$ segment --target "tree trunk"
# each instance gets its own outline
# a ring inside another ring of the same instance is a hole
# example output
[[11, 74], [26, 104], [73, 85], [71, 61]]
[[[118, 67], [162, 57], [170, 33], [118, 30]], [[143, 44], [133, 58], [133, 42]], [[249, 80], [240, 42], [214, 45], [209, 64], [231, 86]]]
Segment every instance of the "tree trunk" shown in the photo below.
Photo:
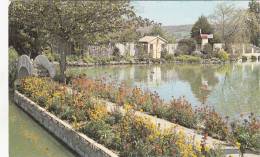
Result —
[[66, 83], [65, 70], [66, 72], [66, 52], [64, 51], [63, 50], [60, 54], [60, 82], [65, 83]]

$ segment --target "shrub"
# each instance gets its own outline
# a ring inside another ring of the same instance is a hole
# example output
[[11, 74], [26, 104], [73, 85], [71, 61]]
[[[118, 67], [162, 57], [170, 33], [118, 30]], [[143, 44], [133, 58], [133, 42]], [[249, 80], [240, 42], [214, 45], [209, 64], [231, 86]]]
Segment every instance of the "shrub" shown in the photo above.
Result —
[[69, 55], [66, 57], [66, 61], [69, 62], [76, 62], [80, 60], [80, 56], [74, 55]]
[[222, 61], [227, 61], [229, 57], [227, 52], [223, 50], [220, 50], [217, 54], [217, 58], [218, 58]]
[[204, 45], [203, 50], [203, 54], [206, 55], [206, 58], [210, 58], [213, 57], [213, 49], [211, 45], [212, 44], [207, 43], [209, 44]]
[[60, 118], [64, 120], [66, 120], [71, 123], [72, 122], [76, 119], [73, 117], [75, 112], [76, 111], [72, 108], [74, 107], [66, 106], [64, 104], [63, 110], [64, 111], [60, 113]]
[[127, 112], [123, 118], [119, 126], [120, 134], [122, 141], [123, 149], [122, 156], [168, 156], [177, 155], [179, 156], [200, 155], [200, 150], [198, 151], [193, 147], [191, 143], [183, 132], [177, 133], [171, 129], [163, 131], [159, 131], [155, 124], [150, 121], [149, 119], [134, 115], [130, 112]]
[[[67, 88], [66, 86], [53, 82], [47, 78], [28, 77], [23, 79], [19, 89], [19, 90], [30, 98], [37, 102], [44, 93], [47, 99], [45, 108], [57, 116], [69, 121], [79, 131], [94, 139], [100, 143], [116, 151], [118, 151], [120, 156], [170, 156], [174, 155], [183, 156], [202, 156], [201, 148], [198, 146], [193, 146], [194, 141], [186, 136], [182, 131], [178, 133], [172, 129], [161, 131], [150, 119], [135, 115], [131, 110], [126, 110], [125, 114], [120, 113], [117, 111], [111, 113], [107, 111], [103, 103], [95, 103], [87, 96], [85, 96], [85, 92], [78, 90], [70, 94], [66, 92]], [[209, 150], [209, 152], [214, 152], [214, 150]], [[37, 83], [37, 87], [33, 86]]]
[[227, 121], [224, 120], [213, 108], [206, 106], [207, 107], [202, 107], [197, 109], [196, 111], [198, 115], [202, 121], [203, 124], [205, 128], [204, 127], [206, 133], [211, 136], [222, 140], [225, 140], [228, 135], [228, 126]]
[[183, 98], [178, 98], [180, 99], [173, 99], [170, 103], [167, 111], [169, 112], [167, 118], [168, 119], [171, 121], [184, 126], [191, 128], [196, 128], [198, 120], [196, 114], [192, 108], [191, 104]]
[[49, 61], [53, 62], [54, 61], [59, 61], [59, 54], [55, 53], [56, 52], [51, 52], [51, 50], [49, 49], [45, 49], [42, 54], [46, 56], [47, 57]]
[[109, 62], [113, 60], [113, 57], [99, 56], [101, 57], [93, 57], [95, 61], [95, 63], [103, 65], [104, 64], [106, 64], [111, 63]]
[[194, 39], [190, 38], [191, 39], [183, 39], [178, 42], [177, 50], [177, 54], [183, 54], [188, 55], [192, 54], [192, 53], [196, 48], [196, 41]]
[[145, 61], [149, 58], [151, 58], [152, 53], [148, 54], [145, 50], [143, 45], [139, 44], [137, 46], [138, 53], [137, 54], [137, 58], [141, 61]]
[[164, 59], [167, 61], [173, 61], [174, 59], [174, 55], [172, 54], [166, 54]]
[[112, 128], [109, 124], [105, 123], [105, 121], [99, 120], [97, 121], [90, 121], [85, 124], [84, 127], [80, 128], [80, 130], [79, 131], [84, 133], [85, 134], [86, 134], [93, 138], [99, 142], [108, 146], [112, 146], [114, 142], [115, 136], [115, 134]]
[[242, 60], [243, 62], [247, 61], [247, 57], [246, 56], [242, 56]]
[[177, 61], [189, 63], [197, 63], [201, 62], [201, 58], [196, 56], [186, 55], [179, 55], [181, 56], [176, 56], [174, 59]]
[[16, 80], [17, 70], [18, 54], [15, 49], [11, 47], [10, 49], [9, 47], [8, 54], [8, 73], [9, 85], [9, 89], [13, 89], [15, 80]]
[[163, 49], [161, 52], [161, 58], [166, 59], [166, 57], [168, 53], [167, 49]]
[[251, 56], [251, 60], [254, 61], [258, 60], [257, 59], [257, 57], [255, 56]]
[[243, 156], [246, 150], [253, 150], [255, 151], [260, 149], [260, 121], [256, 119], [255, 115], [252, 113], [253, 114], [249, 115], [248, 119], [244, 119], [242, 122], [236, 121], [232, 122], [231, 125], [231, 129], [230, 140], [235, 146], [239, 147], [239, 149]]
[[83, 57], [83, 62], [88, 63], [94, 63], [95, 62], [94, 58], [89, 55], [85, 54]]
[[119, 48], [115, 47], [117, 48], [114, 48], [112, 55], [113, 55], [113, 60], [118, 61], [120, 61], [122, 58], [122, 56], [121, 56]]

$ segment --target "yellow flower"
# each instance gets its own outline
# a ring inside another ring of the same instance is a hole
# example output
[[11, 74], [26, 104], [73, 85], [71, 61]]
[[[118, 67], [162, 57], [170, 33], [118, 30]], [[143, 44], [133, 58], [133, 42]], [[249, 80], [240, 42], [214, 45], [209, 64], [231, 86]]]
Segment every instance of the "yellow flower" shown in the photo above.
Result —
[[88, 113], [91, 120], [100, 120], [104, 119], [108, 116], [108, 112], [106, 107], [105, 106], [100, 104], [96, 104], [94, 108], [94, 109], [89, 110]]
[[129, 104], [125, 104], [124, 107], [125, 110], [128, 111], [133, 109], [133, 106]]
[[205, 151], [208, 152], [209, 152], [210, 148], [207, 146], [205, 146]]
[[238, 148], [239, 150], [241, 145], [239, 142], [238, 142], [235, 143], [235, 144]]

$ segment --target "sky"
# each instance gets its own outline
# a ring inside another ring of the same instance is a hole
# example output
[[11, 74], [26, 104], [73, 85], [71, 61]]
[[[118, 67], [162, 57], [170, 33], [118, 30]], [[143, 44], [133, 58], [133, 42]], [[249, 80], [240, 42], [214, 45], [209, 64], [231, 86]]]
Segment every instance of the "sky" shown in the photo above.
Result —
[[162, 23], [162, 25], [166, 26], [169, 25], [174, 25], [193, 24], [198, 18], [198, 17], [202, 15], [207, 16], [213, 13], [214, 13], [214, 9], [218, 3], [222, 3], [235, 4], [236, 7], [241, 8], [248, 8], [248, 1], [224, 1], [226, 2], [220, 1], [134, 1], [132, 3], [135, 8], [137, 15]]

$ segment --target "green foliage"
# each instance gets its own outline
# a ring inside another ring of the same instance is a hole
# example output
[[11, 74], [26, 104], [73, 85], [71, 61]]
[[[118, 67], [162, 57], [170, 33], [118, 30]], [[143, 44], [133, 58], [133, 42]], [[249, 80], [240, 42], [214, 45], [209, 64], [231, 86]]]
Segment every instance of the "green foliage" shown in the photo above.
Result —
[[[44, 96], [47, 100], [43, 106], [46, 110], [67, 121], [77, 130], [92, 138], [99, 143], [119, 153], [120, 156], [170, 156], [173, 154], [180, 156], [186, 156], [190, 155], [195, 156], [202, 156], [201, 151], [199, 146], [193, 146], [194, 141], [189, 138], [181, 131], [178, 133], [171, 129], [167, 130], [160, 130], [154, 122], [147, 118], [140, 116], [134, 114], [127, 105], [124, 106], [126, 111], [123, 115], [118, 109], [116, 112], [109, 113], [105, 104], [95, 101], [84, 92], [77, 90], [77, 94], [67, 92], [67, 86], [53, 82], [48, 78], [27, 77], [21, 80], [21, 84], [19, 91], [21, 92], [37, 103], [39, 103], [40, 97]], [[32, 85], [37, 83], [37, 87]]]
[[94, 57], [95, 63], [98, 64], [102, 65], [107, 64], [111, 63], [110, 62], [114, 60], [114, 58], [113, 57], [101, 56], [99, 57]]
[[161, 25], [153, 25], [153, 26], [149, 33], [145, 34], [146, 35], [155, 36], [159, 36], [167, 40], [169, 44], [170, 43], [174, 43], [175, 41], [175, 39], [173, 35], [169, 34], [169, 33], [162, 29]]
[[[32, 57], [38, 56], [43, 49], [47, 47], [46, 45], [54, 45], [57, 47], [60, 54], [60, 69], [61, 81], [65, 82], [66, 56], [69, 52], [74, 52], [79, 51], [78, 47], [82, 47], [86, 44], [108, 43], [113, 37], [111, 34], [125, 31], [137, 28], [142, 25], [148, 24], [150, 20], [144, 20], [141, 18], [136, 16], [134, 10], [129, 1], [67, 1], [53, 0], [49, 1], [36, 0], [32, 1], [12, 1], [9, 7], [9, 20], [10, 34], [9, 32], [10, 45], [14, 45], [15, 49], [24, 54], [27, 54]], [[73, 58], [69, 58], [69, 60], [73, 60]]]
[[251, 56], [251, 60], [254, 61], [258, 60], [257, 59], [257, 57], [255, 56]]
[[163, 58], [167, 61], [173, 61], [174, 59], [174, 54], [166, 54]]
[[178, 56], [180, 54], [182, 54], [188, 55], [192, 54], [193, 50], [194, 52], [196, 48], [196, 41], [194, 39], [190, 38], [191, 39], [183, 39], [178, 42], [177, 51]]
[[250, 33], [250, 37], [251, 43], [257, 46], [260, 46], [260, 2], [255, 0], [251, 0], [249, 3], [249, 7], [248, 10], [250, 14], [249, 13], [249, 18], [248, 18], [249, 20], [247, 22]]
[[123, 56], [121, 56], [120, 51], [118, 48], [115, 48], [112, 55], [113, 55], [113, 57], [114, 61], [118, 61], [122, 60]]
[[217, 53], [217, 57], [222, 61], [228, 61], [229, 57], [228, 53], [226, 51], [222, 50], [221, 50]]
[[242, 60], [243, 62], [247, 61], [247, 57], [246, 56], [242, 56]]
[[252, 115], [249, 115], [248, 119], [244, 119], [244, 120], [242, 123], [238, 121], [232, 122], [231, 126], [231, 130], [232, 132], [230, 136], [230, 139], [233, 144], [238, 147], [239, 147], [241, 153], [244, 154], [246, 150], [259, 150], [260, 148], [260, 124], [259, 120], [257, 120], [254, 114], [250, 114]]
[[213, 29], [212, 27], [205, 16], [201, 15], [203, 16], [200, 16], [198, 20], [196, 21], [191, 30], [191, 37], [196, 40], [197, 43], [200, 44], [201, 44], [200, 30], [201, 28], [201, 33], [204, 34], [211, 34], [213, 33]]
[[14, 83], [16, 79], [17, 71], [18, 70], [17, 67], [18, 58], [18, 54], [14, 48], [10, 47], [8, 51], [8, 72], [9, 76], [8, 74], [9, 84], [9, 89], [12, 89], [14, 87]]
[[196, 112], [197, 112], [204, 125], [205, 129], [204, 131], [210, 136], [214, 137], [218, 139], [225, 140], [228, 135], [228, 126], [227, 121], [222, 118], [213, 108], [207, 107], [200, 107], [202, 108], [198, 108]]
[[94, 63], [95, 62], [93, 57], [89, 56], [91, 55], [84, 54], [83, 58], [83, 62], [88, 63]]
[[114, 139], [116, 138], [111, 126], [104, 121], [101, 120], [97, 121], [90, 121], [85, 124], [86, 125], [79, 130], [85, 134], [90, 135], [90, 137], [91, 137], [97, 140], [97, 142], [99, 142], [108, 146], [110, 146], [114, 145]]
[[77, 62], [82, 58], [80, 56], [76, 55], [69, 55], [68, 57], [67, 55], [66, 61], [69, 62]]
[[40, 15], [39, 11], [44, 9], [40, 2], [39, 4], [37, 1], [24, 2], [26, 1], [12, 1], [9, 6], [9, 45], [12, 46], [18, 51], [19, 55], [26, 54], [33, 58], [37, 56], [43, 49], [46, 46], [47, 42], [47, 32], [43, 29], [44, 23], [44, 22]]
[[137, 58], [141, 61], [145, 61], [150, 58], [152, 54], [151, 53], [149, 54], [145, 51], [144, 46], [140, 44], [138, 44], [137, 47], [138, 51]]
[[181, 56], [176, 56], [174, 59], [174, 60], [187, 63], [200, 63], [201, 62], [201, 58], [196, 56], [186, 55], [179, 55]]
[[161, 52], [161, 58], [165, 59], [168, 53], [167, 49], [163, 49]]
[[213, 38], [208, 39], [210, 44], [219, 43], [221, 43], [221, 38], [219, 34], [215, 33], [213, 34]]
[[213, 57], [213, 49], [211, 45], [212, 44], [207, 43], [209, 44], [204, 45], [203, 50], [203, 54], [206, 55], [206, 58], [210, 58]]
[[165, 115], [162, 117], [166, 117], [164, 118], [169, 119], [175, 123], [191, 128], [196, 128], [198, 123], [198, 118], [191, 105], [187, 100], [181, 98], [179, 99], [173, 99], [167, 107]]
[[51, 52], [51, 50], [50, 49], [46, 49], [44, 50], [43, 50], [42, 54], [44, 54], [49, 60], [49, 61], [53, 62], [54, 61], [59, 61], [59, 54], [55, 53], [56, 52]]

